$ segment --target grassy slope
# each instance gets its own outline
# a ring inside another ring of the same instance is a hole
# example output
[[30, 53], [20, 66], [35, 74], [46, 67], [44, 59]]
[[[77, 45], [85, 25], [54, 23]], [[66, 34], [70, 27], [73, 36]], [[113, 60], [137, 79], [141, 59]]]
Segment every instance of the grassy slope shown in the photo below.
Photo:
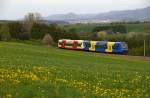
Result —
[[88, 98], [111, 97], [136, 97], [140, 96], [150, 98], [150, 61], [144, 61], [137, 59], [128, 58], [125, 56], [115, 56], [100, 54], [85, 52], [77, 51], [65, 50], [54, 48], [47, 48], [39, 46], [30, 45], [19, 43], [14, 43], [0, 42], [0, 98]]
[[144, 31], [150, 27], [150, 25], [149, 27], [150, 23], [140, 23], [138, 24], [125, 24], [126, 27], [128, 32], [141, 32], [139, 33], [146, 32]]

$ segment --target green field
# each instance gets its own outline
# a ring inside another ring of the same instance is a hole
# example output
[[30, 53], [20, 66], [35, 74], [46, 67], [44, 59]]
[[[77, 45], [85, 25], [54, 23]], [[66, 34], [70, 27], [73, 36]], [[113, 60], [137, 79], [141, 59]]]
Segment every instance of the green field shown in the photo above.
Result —
[[[112, 24], [104, 24], [92, 23], [90, 24], [74, 24], [64, 25], [60, 25], [60, 27], [65, 28], [67, 30], [71, 29], [75, 29], [75, 32], [78, 33], [83, 33], [92, 32], [92, 31], [95, 27], [102, 26], [109, 26]], [[122, 23], [117, 25], [124, 25], [126, 28], [128, 33], [131, 32], [137, 32], [140, 33], [138, 32], [142, 33], [146, 31], [144, 30], [146, 30], [150, 27], [150, 23]]]
[[124, 56], [109, 55], [97, 53], [67, 50], [60, 49], [51, 47], [52, 48], [42, 47], [44, 46], [12, 42], [0, 42], [0, 98], [110, 98], [114, 97], [115, 98], [150, 98], [150, 60], [144, 60], [143, 58]]

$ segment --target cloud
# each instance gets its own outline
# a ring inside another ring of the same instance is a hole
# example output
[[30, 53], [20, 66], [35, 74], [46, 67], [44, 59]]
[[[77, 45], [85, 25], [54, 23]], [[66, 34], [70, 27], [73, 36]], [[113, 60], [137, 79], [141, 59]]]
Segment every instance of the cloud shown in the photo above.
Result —
[[0, 0], [2, 1], [0, 4], [0, 12], [3, 12], [3, 14], [0, 13], [1, 15], [0, 17], [11, 18], [17, 18], [22, 17], [29, 12], [38, 12], [42, 14], [43, 16], [47, 16], [53, 14], [66, 13], [70, 12], [81, 13], [99, 13], [114, 10], [120, 10], [133, 9], [140, 8], [148, 6], [150, 6], [149, 0]]
[[1, 0], [0, 3], [0, 12], [1, 14], [3, 10], [5, 5], [5, 0]]
[[149, 5], [150, 7], [150, 0], [143, 0], [143, 2], [145, 5]]

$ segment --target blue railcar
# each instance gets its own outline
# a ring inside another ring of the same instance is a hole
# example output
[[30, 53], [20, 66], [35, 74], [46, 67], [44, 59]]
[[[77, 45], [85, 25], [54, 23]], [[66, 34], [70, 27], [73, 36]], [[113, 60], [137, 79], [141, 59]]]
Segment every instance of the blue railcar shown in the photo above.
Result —
[[113, 47], [113, 53], [121, 54], [125, 54], [128, 53], [128, 46], [126, 42], [116, 42]]
[[105, 51], [107, 48], [107, 41], [97, 41], [96, 46], [96, 50], [94, 51], [99, 52], [105, 52]]

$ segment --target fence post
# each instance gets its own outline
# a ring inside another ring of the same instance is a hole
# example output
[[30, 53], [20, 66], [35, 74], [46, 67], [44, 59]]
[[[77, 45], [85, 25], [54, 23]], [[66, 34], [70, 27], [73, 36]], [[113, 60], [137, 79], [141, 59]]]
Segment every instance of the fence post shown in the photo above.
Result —
[[145, 39], [144, 41], [144, 56], [146, 56], [146, 52], [145, 47], [146, 47], [145, 44]]

